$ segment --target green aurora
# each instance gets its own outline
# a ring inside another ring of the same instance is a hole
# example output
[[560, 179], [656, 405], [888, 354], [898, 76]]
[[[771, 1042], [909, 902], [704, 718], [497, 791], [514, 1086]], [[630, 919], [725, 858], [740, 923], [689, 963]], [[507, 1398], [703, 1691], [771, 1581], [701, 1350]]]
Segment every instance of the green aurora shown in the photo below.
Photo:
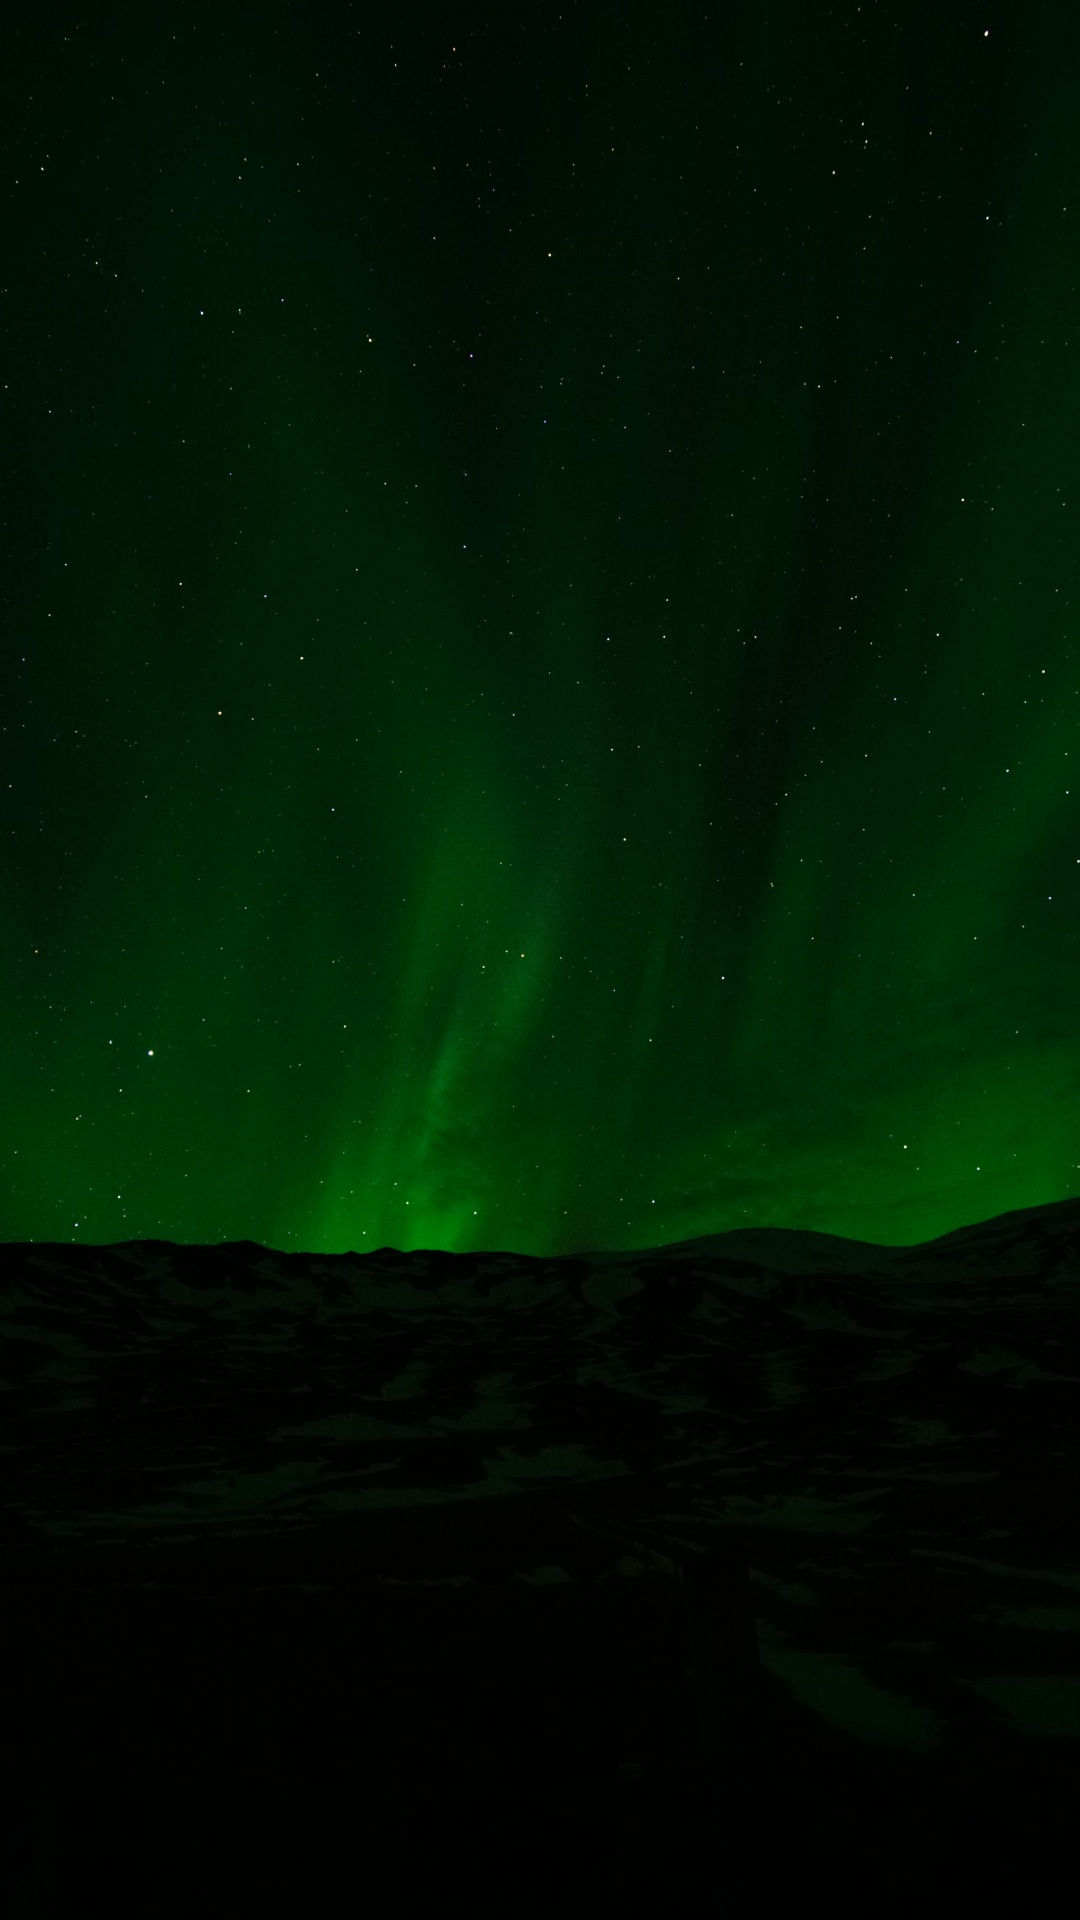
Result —
[[5, 611], [0, 669], [0, 1237], [7, 1241], [242, 1240], [302, 1251], [632, 1249], [750, 1225], [807, 1228], [893, 1245], [1080, 1193], [1078, 529], [1080, 525], [1080, 153], [1073, 9], [921, 4], [639, 9], [613, 27], [594, 6], [382, 9], [51, 10], [13, 33], [2, 90], [6, 231], [4, 270]]

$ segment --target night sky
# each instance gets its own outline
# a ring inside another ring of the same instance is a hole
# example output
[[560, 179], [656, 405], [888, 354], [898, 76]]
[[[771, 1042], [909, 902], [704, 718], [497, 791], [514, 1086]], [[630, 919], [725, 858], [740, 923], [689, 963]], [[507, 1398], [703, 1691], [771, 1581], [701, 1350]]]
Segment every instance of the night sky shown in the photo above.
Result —
[[998, 1213], [1080, 1194], [1080, 166], [1077, 10], [1069, 4], [664, 5], [39, 7], [9, 25], [0, 84], [3, 554], [0, 674], [0, 1239], [255, 1241], [280, 1249], [621, 1250], [748, 1226], [804, 1227], [887, 1244], [914, 1243]]

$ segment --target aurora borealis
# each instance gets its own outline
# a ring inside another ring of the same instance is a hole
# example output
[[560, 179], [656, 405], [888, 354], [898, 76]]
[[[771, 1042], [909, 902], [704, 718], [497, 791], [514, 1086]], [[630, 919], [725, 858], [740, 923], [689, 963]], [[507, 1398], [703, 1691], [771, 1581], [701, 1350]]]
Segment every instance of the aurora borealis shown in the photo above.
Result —
[[5, 581], [0, 681], [0, 1239], [250, 1241], [293, 1251], [637, 1249], [739, 1226], [789, 1226], [897, 1245], [1080, 1192], [1079, 163], [1075, 10], [1059, 5], [743, 5], [617, 10], [538, 7], [47, 9], [11, 32], [3, 81]]

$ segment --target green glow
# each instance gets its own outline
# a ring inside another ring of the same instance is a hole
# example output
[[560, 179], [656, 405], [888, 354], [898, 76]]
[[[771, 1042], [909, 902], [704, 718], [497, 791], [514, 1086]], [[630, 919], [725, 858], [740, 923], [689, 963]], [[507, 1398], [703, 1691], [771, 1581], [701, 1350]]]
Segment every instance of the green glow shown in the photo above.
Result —
[[215, 56], [149, 20], [110, 82], [85, 83], [94, 21], [54, 90], [39, 84], [47, 49], [24, 43], [10, 88], [32, 104], [12, 227], [7, 441], [15, 475], [4, 685], [0, 903], [0, 1238], [246, 1240], [309, 1251], [634, 1248], [749, 1224], [805, 1227], [895, 1245], [1080, 1192], [1078, 584], [1080, 350], [1072, 307], [1080, 203], [1072, 73], [1026, 22], [1005, 45], [945, 39], [917, 87], [874, 29], [785, 12], [783, 31], [748, 7], [720, 26], [574, 52], [553, 15], [519, 69], [509, 27], [493, 51], [435, 55], [418, 24], [357, 49], [334, 23], [224, 28]]

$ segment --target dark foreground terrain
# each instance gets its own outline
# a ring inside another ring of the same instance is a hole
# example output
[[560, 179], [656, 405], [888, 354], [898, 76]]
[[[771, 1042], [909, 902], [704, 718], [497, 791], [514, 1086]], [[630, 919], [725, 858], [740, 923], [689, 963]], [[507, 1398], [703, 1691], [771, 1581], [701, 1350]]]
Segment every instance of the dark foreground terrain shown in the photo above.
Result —
[[1052, 1911], [1076, 1875], [1075, 1809], [1080, 1793], [1080, 1202], [1005, 1214], [914, 1248], [889, 1248], [783, 1229], [741, 1230], [657, 1249], [539, 1259], [508, 1252], [293, 1255], [253, 1245], [0, 1246], [0, 1604], [6, 1777], [0, 1803], [0, 1893], [10, 1913], [295, 1911], [405, 1910], [464, 1896], [500, 1915], [587, 1901], [589, 1910], [746, 1912], [826, 1896], [834, 1911], [950, 1912], [984, 1899], [1020, 1912]]
[[[931, 1911], [978, 1897], [1039, 1906], [1071, 1861], [1077, 1782], [1073, 1742], [1027, 1744], [905, 1758], [828, 1731], [759, 1665], [745, 1562], [732, 1541], [711, 1556], [597, 1582], [422, 1584], [398, 1534], [390, 1578], [365, 1578], [333, 1552], [274, 1545], [214, 1567], [216, 1587], [190, 1563], [180, 1584], [120, 1588], [8, 1583], [4, 1627], [24, 1651], [8, 1692], [7, 1736], [17, 1817], [7, 1863], [8, 1913], [70, 1913], [107, 1905], [113, 1913], [388, 1910], [410, 1912], [453, 1895], [487, 1911], [512, 1914], [587, 1901], [590, 1911], [757, 1913], [762, 1902], [824, 1894], [842, 1911]], [[488, 1512], [483, 1528], [512, 1533], [508, 1518]], [[462, 1565], [477, 1555], [464, 1527]], [[536, 1544], [559, 1551], [542, 1524]]]

